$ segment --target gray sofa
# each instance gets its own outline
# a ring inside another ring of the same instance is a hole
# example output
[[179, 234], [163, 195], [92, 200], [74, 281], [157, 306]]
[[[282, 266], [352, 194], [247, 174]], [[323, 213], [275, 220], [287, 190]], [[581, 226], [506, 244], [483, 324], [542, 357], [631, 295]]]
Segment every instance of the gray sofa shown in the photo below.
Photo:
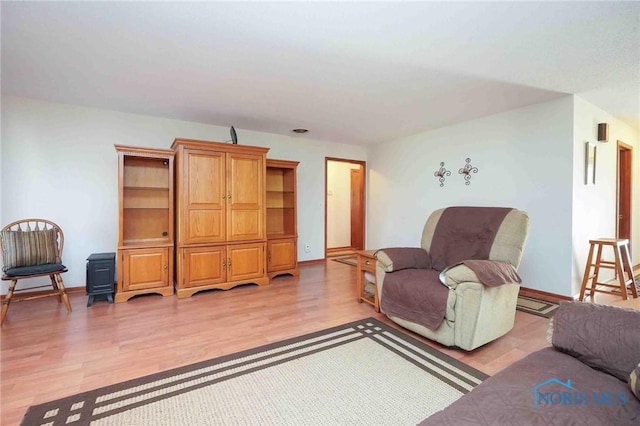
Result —
[[[580, 302], [563, 303], [555, 315], [550, 326], [551, 346], [535, 352], [506, 368], [482, 383], [447, 408], [424, 420], [420, 425], [626, 425], [640, 425], [640, 399], [632, 393], [630, 375], [636, 377], [640, 370], [640, 311]], [[637, 378], [632, 386], [639, 395]]]

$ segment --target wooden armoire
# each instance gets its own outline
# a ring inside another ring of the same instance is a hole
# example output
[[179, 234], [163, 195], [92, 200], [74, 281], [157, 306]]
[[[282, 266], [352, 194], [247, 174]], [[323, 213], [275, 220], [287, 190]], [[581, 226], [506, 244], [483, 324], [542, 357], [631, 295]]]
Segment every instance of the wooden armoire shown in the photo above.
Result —
[[269, 285], [266, 263], [266, 247], [267, 243], [265, 190], [266, 180], [266, 155], [268, 148], [185, 139], [175, 139], [171, 148], [175, 152], [176, 198], [176, 293], [179, 298], [188, 297], [199, 291], [210, 289], [229, 289], [241, 284], [254, 283], [260, 285]]

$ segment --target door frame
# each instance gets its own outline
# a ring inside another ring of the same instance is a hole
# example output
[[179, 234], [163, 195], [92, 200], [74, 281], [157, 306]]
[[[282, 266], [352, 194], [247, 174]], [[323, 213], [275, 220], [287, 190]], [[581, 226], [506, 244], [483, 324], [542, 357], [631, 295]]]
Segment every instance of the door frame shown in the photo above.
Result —
[[[347, 163], [359, 165], [363, 175], [362, 190], [360, 195], [362, 208], [361, 215], [361, 221], [362, 242], [363, 248], [367, 246], [365, 242], [366, 238], [366, 203], [365, 205], [366, 197], [365, 198], [366, 190], [366, 163], [365, 161], [331, 157], [325, 157], [325, 169], [324, 210], [324, 255], [326, 260], [329, 250], [327, 246], [328, 236], [327, 228], [328, 220], [328, 199], [327, 195], [328, 191], [328, 165], [329, 161]], [[338, 250], [348, 249], [352, 249], [352, 247], [347, 247], [343, 248], [338, 248]]]
[[[632, 243], [631, 239], [633, 227], [632, 221], [633, 217], [633, 146], [617, 139], [616, 156], [617, 169], [616, 172], [616, 215], [615, 219], [616, 229], [616, 237], [620, 239], [620, 227], [619, 221], [620, 215], [628, 215], [629, 221], [629, 248], [631, 251]], [[627, 194], [621, 194], [621, 181], [626, 175], [626, 185], [628, 188]], [[629, 158], [627, 162], [621, 162], [621, 152], [628, 152]], [[620, 211], [622, 205], [626, 206], [626, 211]]]

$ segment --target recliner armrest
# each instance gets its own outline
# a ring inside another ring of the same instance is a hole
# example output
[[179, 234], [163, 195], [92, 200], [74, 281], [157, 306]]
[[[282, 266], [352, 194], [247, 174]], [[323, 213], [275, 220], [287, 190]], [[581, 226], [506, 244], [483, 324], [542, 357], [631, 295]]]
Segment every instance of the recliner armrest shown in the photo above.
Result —
[[385, 272], [392, 272], [404, 269], [431, 269], [431, 261], [428, 253], [423, 248], [405, 247], [394, 247], [377, 250], [374, 254], [379, 264]]
[[440, 281], [451, 288], [456, 288], [460, 283], [467, 282], [475, 282], [479, 283], [479, 280], [476, 274], [468, 267], [463, 264], [457, 264], [442, 271], [439, 275]]
[[[487, 260], [481, 261], [473, 261], [467, 262], [470, 264], [474, 262], [485, 267], [478, 272], [473, 269], [462, 262], [446, 268], [439, 275], [440, 281], [451, 288], [455, 288], [459, 284], [463, 282], [475, 282], [493, 286], [508, 283], [512, 283], [519, 284], [521, 281], [514, 267], [506, 262]], [[481, 277], [478, 276], [481, 271]]]

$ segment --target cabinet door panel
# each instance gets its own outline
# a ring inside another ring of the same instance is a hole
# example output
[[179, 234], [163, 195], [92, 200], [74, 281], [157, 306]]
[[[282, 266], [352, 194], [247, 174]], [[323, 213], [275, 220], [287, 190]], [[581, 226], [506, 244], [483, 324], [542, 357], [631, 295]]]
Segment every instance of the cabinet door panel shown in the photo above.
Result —
[[161, 287], [165, 287], [169, 285], [169, 252], [168, 248], [154, 248], [152, 249], [147, 249], [125, 250], [123, 253], [124, 257], [123, 268], [123, 291], [131, 291]]
[[232, 210], [230, 213], [230, 221], [229, 219], [230, 228], [228, 234], [229, 236], [228, 241], [239, 241], [257, 239], [261, 239], [263, 216], [260, 210]]
[[229, 187], [231, 194], [231, 208], [258, 208], [262, 203], [262, 183], [264, 171], [262, 158], [261, 156], [236, 154], [228, 154], [229, 179], [230, 179]]
[[264, 243], [259, 243], [255, 244], [245, 244], [241, 245], [227, 246], [227, 250], [229, 261], [227, 272], [229, 281], [245, 280], [252, 278], [259, 278], [264, 276], [265, 263], [264, 252], [265, 247]]
[[223, 188], [219, 183], [224, 182], [224, 153], [203, 153], [187, 151], [187, 163], [188, 204], [190, 207], [197, 206], [207, 206], [220, 208], [222, 202]]
[[296, 250], [296, 244], [294, 239], [287, 239], [283, 240], [273, 240], [268, 242], [268, 272], [296, 268], [296, 259], [297, 255]]
[[184, 239], [183, 244], [224, 241], [226, 200], [225, 185], [225, 154], [218, 152], [207, 152], [186, 150], [186, 166], [184, 180], [184, 190], [185, 198], [183, 202], [186, 209], [184, 217], [183, 231]]
[[227, 241], [237, 241], [255, 239], [264, 239], [265, 235], [264, 224], [264, 177], [265, 171], [263, 157], [258, 155], [240, 154], [229, 153], [227, 159], [229, 203], [228, 208]]
[[222, 211], [218, 210], [188, 210], [188, 238], [187, 242], [192, 243], [196, 243], [217, 242], [224, 241], [224, 229], [223, 225], [224, 221], [224, 216]]
[[195, 287], [224, 282], [226, 279], [226, 259], [224, 247], [203, 247], [199, 248], [183, 249], [184, 279], [182, 287]]

